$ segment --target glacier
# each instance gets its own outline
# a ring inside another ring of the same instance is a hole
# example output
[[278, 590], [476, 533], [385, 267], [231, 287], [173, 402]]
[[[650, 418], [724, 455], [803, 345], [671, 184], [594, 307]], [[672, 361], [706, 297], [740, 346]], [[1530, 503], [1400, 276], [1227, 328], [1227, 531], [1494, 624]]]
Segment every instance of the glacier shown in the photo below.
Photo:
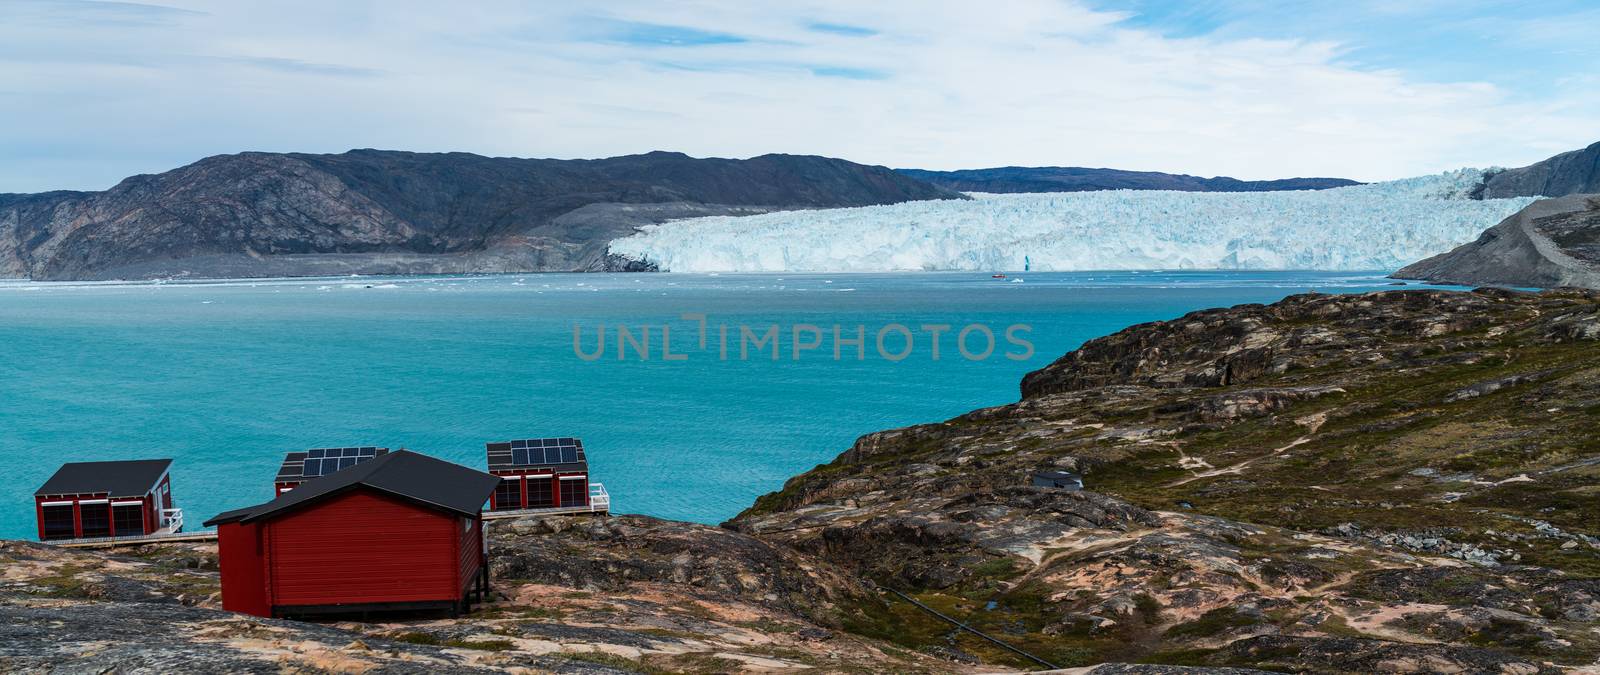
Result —
[[1166, 269], [1315, 270], [1391, 270], [1465, 243], [1537, 198], [1474, 200], [1469, 195], [1483, 181], [1484, 170], [1466, 169], [1436, 175], [1318, 191], [1215, 193], [1129, 190], [1022, 194], [973, 194], [971, 200], [922, 201], [870, 207], [777, 212], [753, 216], [693, 218], [643, 227], [634, 235], [610, 242], [610, 252], [673, 272], [1013, 271], [1023, 269], [1026, 261], [1037, 271]]

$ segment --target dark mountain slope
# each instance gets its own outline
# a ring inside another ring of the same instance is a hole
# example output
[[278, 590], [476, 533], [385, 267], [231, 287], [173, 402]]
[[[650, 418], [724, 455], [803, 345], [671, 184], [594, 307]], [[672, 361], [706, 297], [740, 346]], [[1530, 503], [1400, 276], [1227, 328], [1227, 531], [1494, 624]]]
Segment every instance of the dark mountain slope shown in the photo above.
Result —
[[931, 171], [900, 168], [899, 173], [949, 189], [964, 192], [1013, 193], [1089, 191], [1123, 189], [1210, 192], [1244, 192], [1323, 189], [1360, 184], [1356, 181], [1337, 178], [1297, 178], [1263, 181], [1244, 181], [1227, 177], [1204, 178], [1195, 176], [1081, 167], [1003, 167], [995, 168], [951, 171]]
[[702, 159], [664, 152], [597, 160], [491, 158], [463, 153], [430, 154], [356, 149], [340, 155], [253, 153], [211, 157], [164, 174], [133, 176], [107, 191], [0, 195], [0, 276], [52, 279], [146, 278], [176, 276], [266, 276], [338, 273], [402, 273], [579, 270], [607, 268], [606, 244], [640, 225], [669, 218], [801, 208], [855, 206], [960, 196], [882, 168], [814, 156], [766, 155], [746, 160]]
[[1395, 273], [1393, 277], [1470, 285], [1490, 285], [1544, 287], [1568, 286], [1600, 289], [1600, 195], [1576, 194], [1537, 201], [1486, 231], [1476, 240], [1445, 253], [1408, 265]]
[[1525, 196], [1559, 197], [1578, 193], [1600, 193], [1600, 143], [1596, 143], [1584, 149], [1563, 153], [1529, 166], [1501, 171], [1490, 176], [1479, 194], [1480, 198], [1499, 198]]

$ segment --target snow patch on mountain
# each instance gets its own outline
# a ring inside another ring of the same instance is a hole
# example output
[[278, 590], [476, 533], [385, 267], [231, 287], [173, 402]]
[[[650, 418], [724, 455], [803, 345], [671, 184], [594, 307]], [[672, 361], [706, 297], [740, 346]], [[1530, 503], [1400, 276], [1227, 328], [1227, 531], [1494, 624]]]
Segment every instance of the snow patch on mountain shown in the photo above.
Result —
[[674, 272], [750, 271], [1022, 270], [1028, 260], [1033, 270], [1064, 271], [1128, 269], [1259, 269], [1373, 270], [1396, 268], [1475, 239], [1480, 232], [1521, 209], [1536, 198], [1473, 200], [1468, 197], [1483, 181], [1484, 171], [1468, 169], [1431, 176], [1317, 191], [1226, 193], [1121, 190], [1093, 192], [1014, 194], [975, 194], [972, 201], [917, 201], [885, 206], [782, 212], [751, 216], [695, 218], [644, 227], [635, 235], [610, 242], [611, 252]]

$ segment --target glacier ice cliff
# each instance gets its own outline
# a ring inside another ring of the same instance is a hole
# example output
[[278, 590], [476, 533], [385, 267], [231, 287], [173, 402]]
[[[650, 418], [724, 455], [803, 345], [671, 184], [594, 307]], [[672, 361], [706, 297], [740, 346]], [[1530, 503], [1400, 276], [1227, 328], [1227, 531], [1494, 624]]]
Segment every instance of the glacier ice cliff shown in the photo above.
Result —
[[1484, 171], [1466, 169], [1437, 175], [1318, 191], [1251, 193], [1206, 193], [1163, 191], [1119, 191], [1019, 194], [975, 194], [971, 201], [919, 201], [883, 206], [784, 212], [752, 216], [695, 218], [644, 227], [637, 234], [611, 242], [609, 251], [672, 272], [785, 271], [1022, 270], [1026, 257], [1034, 270], [1195, 269], [1284, 269], [1363, 270], [1393, 269], [1473, 240], [1481, 231], [1528, 205], [1534, 198], [1475, 200], [1468, 197], [1484, 180]]

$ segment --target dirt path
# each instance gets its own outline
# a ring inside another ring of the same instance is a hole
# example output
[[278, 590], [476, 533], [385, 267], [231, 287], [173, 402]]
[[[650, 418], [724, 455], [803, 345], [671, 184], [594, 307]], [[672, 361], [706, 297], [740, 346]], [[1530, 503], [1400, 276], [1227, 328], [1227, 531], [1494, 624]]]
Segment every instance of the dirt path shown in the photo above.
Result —
[[[1301, 437], [1286, 445], [1275, 449], [1268, 454], [1244, 460], [1238, 463], [1222, 468], [1214, 468], [1196, 473], [1189, 477], [1168, 484], [1164, 487], [1174, 487], [1183, 485], [1195, 480], [1229, 474], [1241, 474], [1247, 467], [1263, 458], [1280, 456], [1287, 451], [1295, 447], [1310, 441], [1313, 437], [1309, 435]], [[1201, 465], [1212, 466], [1203, 459], [1199, 458], [1192, 458], [1184, 454], [1179, 465], [1190, 469]]]

